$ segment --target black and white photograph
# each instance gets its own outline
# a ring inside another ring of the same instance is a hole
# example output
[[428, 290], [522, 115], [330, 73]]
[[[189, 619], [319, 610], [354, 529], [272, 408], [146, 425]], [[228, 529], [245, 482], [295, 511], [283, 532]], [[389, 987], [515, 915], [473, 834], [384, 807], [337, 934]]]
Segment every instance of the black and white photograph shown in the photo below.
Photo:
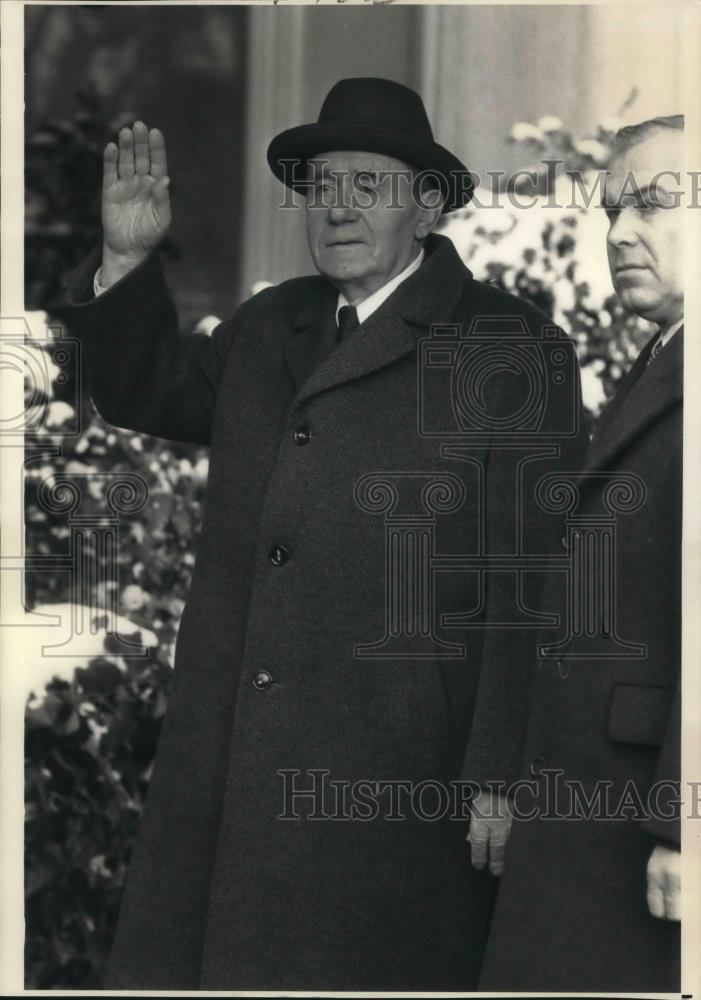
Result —
[[696, 397], [701, 348], [684, 330], [701, 322], [698, 262], [701, 210], [701, 9], [697, 2], [444, 3], [367, 0], [87, 3], [8, 0], [2, 6], [2, 177], [0, 687], [0, 993], [4, 995], [630, 995], [696, 997], [701, 990], [701, 685], [699, 679], [701, 576], [701, 405]]

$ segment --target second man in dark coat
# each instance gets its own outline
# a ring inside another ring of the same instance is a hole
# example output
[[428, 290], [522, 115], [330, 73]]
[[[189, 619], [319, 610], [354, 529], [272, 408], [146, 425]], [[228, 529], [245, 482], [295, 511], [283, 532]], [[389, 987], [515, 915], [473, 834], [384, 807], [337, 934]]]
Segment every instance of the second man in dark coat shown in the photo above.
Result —
[[550, 634], [535, 674], [523, 779], [535, 783], [535, 794], [519, 795], [481, 983], [489, 991], [679, 992], [680, 988], [680, 746], [683, 330], [682, 263], [683, 209], [681, 179], [683, 119], [679, 116], [648, 121], [621, 131], [607, 181], [604, 204], [609, 220], [608, 253], [613, 281], [622, 304], [658, 327], [599, 419], [582, 473], [564, 477], [563, 502], [569, 509], [568, 543], [574, 559], [568, 587], [560, 573], [553, 576], [552, 606], [558, 590], [564, 595], [562, 637]]

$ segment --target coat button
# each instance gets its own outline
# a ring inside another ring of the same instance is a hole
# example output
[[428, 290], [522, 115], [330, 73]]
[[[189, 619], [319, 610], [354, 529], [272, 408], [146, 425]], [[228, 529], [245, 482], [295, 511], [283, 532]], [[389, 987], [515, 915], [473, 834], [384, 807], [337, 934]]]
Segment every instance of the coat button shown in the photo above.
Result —
[[295, 444], [299, 446], [303, 446], [309, 443], [311, 436], [311, 432], [308, 426], [300, 426], [294, 430], [293, 437]]
[[262, 691], [267, 689], [273, 684], [273, 680], [270, 674], [266, 671], [259, 671], [253, 678], [253, 686], [258, 690]]
[[269, 558], [272, 564], [276, 566], [282, 566], [289, 560], [289, 554], [285, 548], [279, 544], [272, 547], [269, 553]]
[[529, 766], [529, 772], [532, 777], [537, 777], [540, 775], [545, 764], [545, 759], [541, 756], [536, 756], [531, 762]]

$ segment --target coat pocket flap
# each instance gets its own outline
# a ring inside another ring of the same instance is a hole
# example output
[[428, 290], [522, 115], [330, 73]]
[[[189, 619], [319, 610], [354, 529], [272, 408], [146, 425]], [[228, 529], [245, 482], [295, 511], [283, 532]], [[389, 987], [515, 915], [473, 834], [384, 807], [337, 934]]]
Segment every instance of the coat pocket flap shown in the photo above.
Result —
[[609, 713], [608, 728], [609, 735], [613, 740], [624, 743], [658, 746], [662, 744], [675, 693], [674, 687], [618, 684], [614, 690]]

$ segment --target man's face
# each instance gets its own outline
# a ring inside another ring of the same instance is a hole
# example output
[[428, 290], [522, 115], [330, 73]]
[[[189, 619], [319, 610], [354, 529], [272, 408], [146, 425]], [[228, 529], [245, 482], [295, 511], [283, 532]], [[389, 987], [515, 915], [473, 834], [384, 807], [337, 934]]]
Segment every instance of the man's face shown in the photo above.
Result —
[[651, 137], [629, 149], [616, 158], [607, 177], [604, 202], [610, 226], [607, 241], [608, 257], [614, 286], [623, 306], [664, 328], [681, 319], [683, 312], [682, 234], [681, 176], [674, 177], [669, 173], [681, 171], [683, 135], [681, 131], [664, 128], [652, 133]]
[[[314, 184], [307, 196], [306, 214], [308, 243], [316, 268], [342, 291], [352, 304], [358, 304], [404, 269], [418, 254], [421, 240], [430, 232], [440, 215], [440, 208], [424, 208], [412, 198], [411, 168], [401, 161], [384, 155], [359, 151], [319, 153], [309, 164], [309, 176]], [[398, 181], [396, 171], [404, 174]]]

